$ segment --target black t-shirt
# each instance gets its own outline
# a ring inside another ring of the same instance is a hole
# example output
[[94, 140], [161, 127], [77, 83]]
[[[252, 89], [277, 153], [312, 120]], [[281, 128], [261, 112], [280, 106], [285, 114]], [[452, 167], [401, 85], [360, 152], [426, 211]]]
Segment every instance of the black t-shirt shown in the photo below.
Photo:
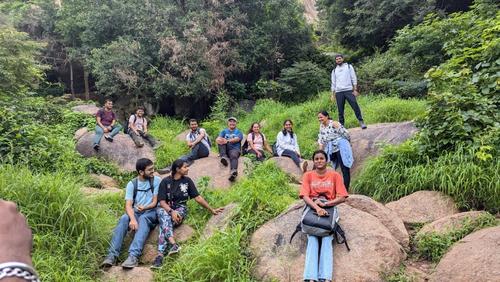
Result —
[[188, 177], [183, 177], [178, 180], [175, 180], [170, 176], [163, 179], [160, 184], [159, 188], [158, 199], [159, 201], [164, 200], [171, 206], [181, 205], [185, 205], [188, 200], [199, 196], [199, 193], [193, 181]]

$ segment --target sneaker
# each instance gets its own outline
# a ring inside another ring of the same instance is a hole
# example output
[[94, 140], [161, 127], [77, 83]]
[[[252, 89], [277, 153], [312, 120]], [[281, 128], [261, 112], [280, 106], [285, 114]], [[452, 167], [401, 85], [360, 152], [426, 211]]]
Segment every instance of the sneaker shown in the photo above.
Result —
[[121, 264], [122, 268], [127, 269], [132, 269], [138, 265], [138, 258], [131, 255], [129, 255], [127, 259]]
[[366, 129], [367, 128], [366, 124], [362, 121], [359, 121], [360, 126], [362, 129]]
[[160, 146], [161, 148], [162, 143], [158, 141], [155, 143], [154, 143], [152, 147], [154, 151], [155, 150], [159, 148]]
[[98, 151], [100, 147], [99, 144], [94, 144], [93, 147], [94, 150], [97, 151]]
[[220, 159], [221, 164], [227, 167], [229, 163], [228, 158], [226, 157], [221, 157], [221, 161]]
[[188, 167], [192, 165], [194, 162], [193, 160], [188, 159], [186, 162], [186, 163]]
[[113, 142], [113, 137], [109, 136], [110, 135], [105, 135], [104, 137], [107, 141], [112, 142]]
[[155, 259], [152, 265], [151, 266], [152, 269], [157, 269], [161, 268], [163, 262], [163, 258], [165, 258], [161, 255], [158, 255]]
[[107, 256], [101, 264], [100, 267], [103, 268], [108, 268], [113, 266], [114, 264], [115, 266], [116, 261], [116, 257], [111, 256]]
[[171, 171], [171, 167], [169, 166], [170, 167], [166, 167], [162, 169], [157, 170], [158, 173], [161, 174], [169, 174]]
[[144, 146], [144, 143], [140, 142], [141, 143], [137, 143], [136, 146], [139, 147], [139, 148]]
[[308, 162], [304, 160], [301, 165], [301, 168], [303, 173], [307, 172], [308, 164]]
[[177, 243], [176, 243], [172, 245], [168, 253], [168, 255], [171, 255], [179, 252], [181, 248]]
[[231, 174], [229, 178], [229, 181], [234, 181], [236, 179], [237, 175], [237, 170], [233, 169], [232, 171], [231, 169]]

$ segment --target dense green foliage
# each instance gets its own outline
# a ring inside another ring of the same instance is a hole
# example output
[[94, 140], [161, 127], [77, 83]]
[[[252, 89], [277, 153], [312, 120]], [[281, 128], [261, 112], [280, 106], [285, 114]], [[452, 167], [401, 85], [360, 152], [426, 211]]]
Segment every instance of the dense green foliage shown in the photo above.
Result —
[[438, 262], [441, 258], [455, 242], [460, 240], [469, 234], [484, 228], [498, 225], [499, 221], [492, 215], [487, 213], [473, 219], [467, 218], [463, 221], [461, 227], [452, 229], [444, 233], [438, 233], [434, 232], [426, 233], [420, 236], [417, 236], [416, 241], [417, 254], [422, 258], [424, 258], [433, 262]]

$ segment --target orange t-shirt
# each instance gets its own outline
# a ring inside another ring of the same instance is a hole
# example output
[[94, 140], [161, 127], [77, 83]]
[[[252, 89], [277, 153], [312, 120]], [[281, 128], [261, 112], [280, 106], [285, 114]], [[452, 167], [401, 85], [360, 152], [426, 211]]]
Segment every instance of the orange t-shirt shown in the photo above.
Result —
[[302, 185], [300, 190], [299, 197], [308, 196], [311, 198], [316, 198], [322, 195], [328, 200], [332, 200], [339, 196], [343, 196], [348, 197], [348, 194], [344, 185], [343, 180], [341, 175], [335, 171], [329, 169], [324, 175], [320, 175], [313, 170], [304, 173], [302, 181]]

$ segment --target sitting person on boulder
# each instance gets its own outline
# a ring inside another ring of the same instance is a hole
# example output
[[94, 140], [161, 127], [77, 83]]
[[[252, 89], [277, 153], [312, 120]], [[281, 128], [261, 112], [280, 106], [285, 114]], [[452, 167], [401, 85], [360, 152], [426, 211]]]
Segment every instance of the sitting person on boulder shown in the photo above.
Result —
[[160, 205], [157, 209], [157, 213], [160, 224], [159, 229], [158, 254], [151, 268], [157, 268], [161, 267], [163, 260], [165, 254], [170, 255], [179, 252], [180, 247], [176, 242], [174, 236], [174, 227], [181, 224], [188, 214], [187, 203], [188, 199], [194, 199], [200, 205], [215, 215], [219, 214], [224, 208], [213, 209], [199, 193], [193, 181], [187, 176], [189, 169], [187, 162], [182, 159], [177, 159], [172, 165], [171, 175], [163, 179], [160, 184], [159, 195], [159, 199]]
[[332, 163], [332, 165], [335, 169], [340, 165], [345, 186], [348, 191], [350, 184], [350, 167], [352, 167], [353, 161], [353, 155], [351, 146], [349, 142], [350, 137], [348, 131], [339, 122], [331, 120], [327, 111], [318, 112], [318, 119], [320, 123], [318, 138], [319, 149], [324, 150], [327, 154], [327, 160]]
[[114, 142], [113, 141], [114, 136], [118, 134], [122, 128], [120, 124], [117, 122], [115, 113], [112, 110], [113, 106], [113, 102], [108, 99], [105, 102], [104, 107], [96, 112], [96, 122], [95, 135], [93, 145], [94, 150], [99, 150], [99, 144], [101, 139], [103, 135], [106, 140], [110, 142]]
[[297, 136], [293, 131], [293, 122], [288, 119], [283, 124], [283, 130], [278, 133], [276, 143], [276, 149], [278, 156], [285, 156], [291, 158], [298, 167], [302, 169], [303, 172], [307, 171], [307, 167], [308, 165], [307, 161], [302, 160], [301, 157]]
[[158, 221], [155, 209], [157, 205], [159, 186], [161, 181], [160, 177], [154, 176], [154, 164], [150, 159], [142, 158], [136, 161], [137, 177], [132, 180], [127, 184], [125, 198], [126, 203], [125, 208], [126, 213], [120, 218], [118, 224], [114, 230], [107, 256], [100, 267], [110, 267], [114, 265], [120, 253], [121, 247], [128, 230], [135, 231], [134, 236], [129, 248], [129, 257], [120, 265], [126, 269], [131, 269], [138, 265], [139, 257], [141, 256], [144, 244], [151, 230], [157, 225]]
[[136, 113], [130, 116], [128, 122], [128, 128], [127, 132], [131, 137], [137, 147], [143, 147], [144, 145], [143, 139], [145, 140], [155, 149], [157, 148], [158, 144], [154, 138], [148, 132], [148, 120], [144, 117], [145, 111], [145, 107], [139, 106], [136, 111]]
[[265, 157], [264, 149], [272, 155], [273, 153], [271, 147], [270, 147], [264, 134], [260, 132], [260, 123], [252, 123], [248, 131], [248, 134], [246, 140], [248, 144], [248, 148], [246, 153], [255, 155], [258, 161], [264, 161], [266, 156]]
[[[327, 169], [327, 154], [321, 150], [317, 150], [313, 155], [314, 169], [303, 174], [303, 177], [299, 197], [303, 199], [305, 203], [315, 210], [319, 216], [327, 216], [328, 212], [322, 207], [329, 207], [337, 205], [345, 201], [348, 195], [340, 175], [335, 171]], [[333, 236], [319, 237], [312, 235], [307, 235], [307, 245], [304, 270], [304, 281], [332, 281], [333, 273], [333, 248], [332, 244]]]
[[230, 165], [230, 176], [228, 180], [233, 181], [237, 178], [238, 161], [241, 151], [241, 140], [243, 139], [243, 135], [240, 130], [236, 128], [237, 120], [234, 116], [227, 119], [228, 127], [221, 131], [216, 141], [221, 159], [221, 163], [225, 166]]

